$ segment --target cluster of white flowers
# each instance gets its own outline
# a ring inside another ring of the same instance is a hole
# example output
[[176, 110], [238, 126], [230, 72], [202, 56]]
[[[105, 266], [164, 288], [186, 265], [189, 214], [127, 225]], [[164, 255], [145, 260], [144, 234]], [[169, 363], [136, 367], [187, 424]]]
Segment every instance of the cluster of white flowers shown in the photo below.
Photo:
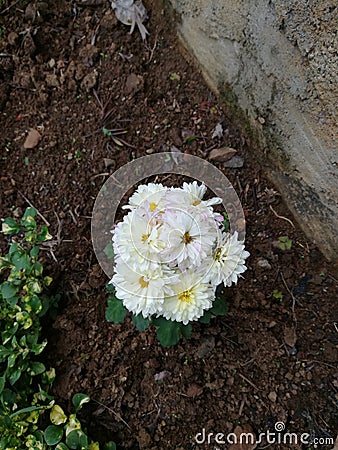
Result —
[[154, 183], [139, 186], [124, 208], [130, 210], [122, 222], [118, 223], [113, 231], [113, 243], [115, 258], [114, 276], [110, 282], [116, 287], [116, 298], [121, 299], [125, 307], [136, 315], [141, 314], [145, 318], [155, 315], [186, 324], [191, 321], [198, 320], [214, 303], [216, 286], [223, 282], [226, 287], [237, 282], [239, 276], [246, 270], [245, 259], [250, 255], [244, 248], [243, 242], [238, 240], [238, 233], [230, 234], [223, 230], [223, 217], [213, 210], [213, 205], [221, 203], [221, 199], [216, 197], [209, 200], [202, 200], [207, 190], [204, 184], [198, 185], [196, 181], [192, 183], [184, 183], [182, 188], [170, 188]]

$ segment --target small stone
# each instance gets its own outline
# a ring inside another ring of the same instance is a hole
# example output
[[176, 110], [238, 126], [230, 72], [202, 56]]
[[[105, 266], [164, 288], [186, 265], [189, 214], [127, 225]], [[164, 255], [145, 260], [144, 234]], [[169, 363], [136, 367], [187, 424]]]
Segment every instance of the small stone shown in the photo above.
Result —
[[52, 87], [58, 87], [60, 86], [58, 78], [56, 74], [47, 74], [46, 77], [46, 82], [47, 86]]
[[86, 75], [83, 79], [81, 83], [81, 87], [88, 91], [93, 88], [94, 88], [97, 82], [98, 74], [96, 70], [94, 70], [94, 71]]
[[306, 379], [309, 381], [311, 381], [313, 377], [312, 373], [310, 372], [308, 372], [306, 376]]
[[137, 437], [138, 443], [140, 447], [140, 449], [146, 449], [150, 447], [151, 441], [151, 436], [143, 429], [141, 429]]
[[32, 149], [36, 147], [40, 141], [41, 137], [41, 134], [36, 130], [35, 129], [31, 129], [29, 132], [23, 145], [25, 149]]
[[25, 17], [27, 20], [31, 20], [33, 21], [35, 19], [37, 11], [36, 12], [36, 8], [34, 4], [35, 3], [30, 2], [27, 6], [25, 12]]
[[258, 116], [258, 119], [259, 123], [263, 125], [264, 123], [265, 125], [265, 119], [264, 118], [260, 116], [259, 118]]
[[131, 73], [127, 78], [125, 86], [125, 93], [128, 95], [132, 93], [135, 93], [139, 91], [143, 88], [144, 82], [144, 78], [140, 75], [136, 75], [135, 73]]
[[257, 262], [257, 266], [261, 268], [271, 270], [272, 268], [272, 267], [268, 261], [269, 260], [267, 260], [263, 258], [259, 258]]
[[15, 32], [10, 32], [8, 35], [7, 39], [9, 44], [13, 46], [17, 43], [18, 38], [18, 34]]
[[[230, 446], [228, 450], [254, 450], [257, 446], [256, 440], [257, 442], [256, 436], [252, 428], [249, 424], [244, 424], [240, 426], [237, 424], [233, 432], [236, 436], [235, 443]], [[244, 441], [243, 436], [247, 436]]]
[[297, 341], [297, 336], [296, 331], [294, 327], [285, 327], [284, 332], [284, 340], [287, 345], [293, 349]]
[[229, 161], [237, 152], [237, 150], [230, 147], [224, 147], [220, 148], [212, 149], [209, 155], [209, 159], [210, 161], [219, 162], [224, 162], [222, 163]]
[[215, 338], [212, 336], [205, 338], [197, 349], [196, 353], [198, 358], [202, 359], [203, 358], [206, 356], [214, 349], [215, 345]]
[[228, 386], [232, 386], [234, 383], [234, 378], [233, 376], [229, 376], [227, 379], [226, 383]]
[[190, 397], [194, 397], [192, 398], [199, 396], [203, 391], [203, 387], [200, 386], [196, 384], [191, 384], [188, 389], [187, 391], [187, 395]]
[[116, 163], [115, 160], [107, 158], [104, 158], [104, 163], [106, 168], [113, 167], [115, 167]]
[[224, 162], [223, 165], [224, 167], [231, 168], [239, 168], [243, 167], [244, 163], [244, 159], [241, 157], [237, 155], [236, 155], [228, 161]]
[[277, 399], [277, 393], [274, 391], [273, 391], [269, 393], [268, 397], [271, 402], [275, 403]]
[[48, 62], [48, 64], [49, 68], [53, 69], [54, 68], [56, 63], [54, 58], [51, 58]]

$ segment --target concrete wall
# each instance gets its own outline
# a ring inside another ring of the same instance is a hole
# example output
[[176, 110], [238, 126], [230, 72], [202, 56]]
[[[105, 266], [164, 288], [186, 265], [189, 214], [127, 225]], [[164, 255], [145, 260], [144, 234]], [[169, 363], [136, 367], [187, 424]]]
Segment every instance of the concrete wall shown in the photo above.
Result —
[[180, 19], [179, 32], [186, 46], [199, 62], [211, 87], [222, 94], [228, 86], [236, 99], [236, 103], [247, 115], [252, 126], [256, 130], [264, 156], [269, 162], [271, 176], [289, 205], [291, 210], [309, 237], [314, 240], [330, 259], [338, 258], [338, 154], [337, 150], [338, 60], [338, 8], [335, 0], [170, 0]]

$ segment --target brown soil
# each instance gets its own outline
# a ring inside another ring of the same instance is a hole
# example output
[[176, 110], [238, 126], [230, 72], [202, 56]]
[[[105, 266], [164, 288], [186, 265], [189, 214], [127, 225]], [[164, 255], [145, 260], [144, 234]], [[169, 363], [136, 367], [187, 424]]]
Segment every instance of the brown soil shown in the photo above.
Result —
[[[63, 295], [58, 315], [50, 330], [46, 330], [49, 341], [48, 360], [57, 369], [57, 379], [53, 389], [58, 401], [67, 408], [74, 392], [87, 392], [93, 400], [83, 417], [92, 436], [102, 442], [111, 439], [124, 449], [171, 449], [216, 448], [214, 440], [209, 446], [195, 443], [194, 436], [200, 431], [230, 433], [238, 425], [251, 428], [256, 434], [273, 430], [277, 421], [285, 422], [287, 431], [324, 438], [336, 436], [338, 417], [338, 353], [337, 276], [332, 267], [298, 228], [272, 211], [293, 221], [287, 208], [254, 158], [255, 150], [247, 135], [230, 115], [226, 105], [209, 91], [196, 67], [179, 53], [173, 17], [152, 0], [145, 2], [151, 15], [147, 24], [150, 35], [146, 45], [136, 30], [131, 36], [127, 27], [117, 22], [108, 1], [40, 2], [21, 0], [1, 15], [0, 61], [1, 167], [1, 217], [19, 215], [30, 201], [49, 222], [52, 235], [61, 237], [53, 253], [45, 252], [45, 268], [54, 278], [54, 289]], [[224, 318], [215, 320], [209, 325], [195, 324], [192, 338], [170, 349], [160, 348], [152, 328], [139, 334], [129, 320], [120, 325], [108, 324], [105, 319], [107, 280], [93, 254], [90, 232], [90, 218], [95, 198], [108, 175], [132, 159], [175, 146], [179, 149], [206, 158], [215, 141], [211, 137], [216, 124], [221, 121], [226, 132], [219, 145], [235, 148], [244, 160], [243, 168], [224, 168], [221, 162], [216, 164], [232, 182], [241, 198], [247, 221], [248, 270], [238, 286], [225, 291], [230, 313]], [[120, 146], [102, 132], [102, 127], [128, 130], [122, 137], [129, 145]], [[30, 129], [38, 129], [42, 137], [33, 149], [25, 149], [23, 145]], [[279, 236], [288, 236], [292, 241], [292, 249], [283, 251], [278, 248]], [[287, 444], [272, 444], [271, 448], [289, 449]], [[198, 138], [185, 144], [185, 137], [194, 134]], [[283, 294], [282, 300], [276, 298], [275, 289]], [[291, 448], [315, 448], [299, 444]]]

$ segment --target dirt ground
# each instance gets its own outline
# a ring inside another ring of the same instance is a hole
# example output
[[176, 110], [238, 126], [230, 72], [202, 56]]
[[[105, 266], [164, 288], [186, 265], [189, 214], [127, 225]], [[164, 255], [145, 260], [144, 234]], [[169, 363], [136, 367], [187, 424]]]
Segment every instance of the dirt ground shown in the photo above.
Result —
[[[2, 4], [0, 18], [0, 117], [1, 217], [18, 216], [31, 202], [49, 222], [51, 234], [58, 238], [53, 250], [44, 254], [46, 271], [54, 278], [53, 289], [63, 295], [56, 321], [45, 330], [49, 343], [46, 359], [58, 370], [53, 392], [60, 404], [69, 409], [71, 396], [78, 391], [89, 394], [93, 400], [82, 416], [91, 436], [102, 442], [113, 439], [121, 449], [217, 449], [216, 442], [198, 444], [193, 436], [202, 431], [227, 434], [234, 431], [273, 432], [276, 422], [283, 422], [286, 432], [309, 433], [311, 438], [336, 438], [338, 430], [338, 344], [337, 273], [300, 230], [272, 184], [264, 175], [264, 169], [255, 159], [254, 143], [230, 114], [225, 101], [210, 92], [197, 68], [183, 56], [176, 38], [174, 17], [162, 9], [161, 2], [147, 1], [149, 38], [145, 44], [137, 30], [130, 36], [128, 27], [117, 21], [108, 1], [101, 0], [40, 2], [20, 0]], [[230, 147], [238, 150], [235, 168], [215, 162], [233, 184], [242, 202], [247, 222], [247, 247], [251, 254], [245, 276], [236, 287], [225, 290], [230, 313], [208, 325], [194, 324], [193, 337], [168, 350], [158, 345], [153, 328], [139, 334], [129, 319], [122, 325], [109, 324], [105, 319], [107, 279], [97, 262], [91, 244], [90, 219], [95, 198], [104, 182], [115, 170], [131, 160], [151, 153], [169, 150], [171, 146], [206, 159], [214, 147]], [[262, 442], [256, 448], [287, 449], [316, 448], [313, 444], [270, 444]], [[286, 236], [292, 241], [291, 250], [281, 250], [278, 245], [280, 236]], [[40, 132], [37, 141], [23, 147], [30, 129]], [[211, 138], [218, 122], [223, 124], [224, 136], [219, 140]], [[109, 135], [103, 129], [125, 129], [122, 135]], [[254, 449], [249, 445], [229, 447], [233, 449]], [[333, 444], [316, 447], [329, 450]], [[7, 245], [1, 236], [1, 249]], [[230, 448], [221, 443], [217, 448]]]

